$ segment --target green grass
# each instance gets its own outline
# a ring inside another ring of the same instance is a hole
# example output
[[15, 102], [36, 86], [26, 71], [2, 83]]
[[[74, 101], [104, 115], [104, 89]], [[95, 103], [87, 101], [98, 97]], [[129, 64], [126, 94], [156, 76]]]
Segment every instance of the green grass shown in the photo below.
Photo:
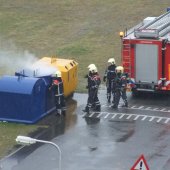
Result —
[[88, 47], [83, 46], [79, 44], [74, 46], [69, 46], [57, 49], [57, 52], [56, 52], [58, 56], [69, 56], [67, 55], [76, 56], [80, 56], [81, 54], [81, 56], [85, 55], [84, 56], [88, 54], [90, 54], [90, 48]]
[[[0, 0], [0, 50], [13, 50], [13, 46], [15, 46], [15, 53], [26, 50], [38, 57], [56, 55], [62, 58], [71, 58], [76, 60], [79, 64], [79, 84], [77, 90], [80, 92], [85, 91], [86, 81], [83, 77], [87, 72], [87, 66], [91, 63], [95, 63], [99, 70], [99, 72], [102, 77], [105, 70], [108, 58], [113, 57], [116, 59], [117, 64], [120, 64], [120, 44], [119, 31], [125, 30], [125, 28], [130, 28], [140, 22], [145, 18], [149, 16], [158, 16], [163, 13], [169, 5], [169, 0], [158, 1], [154, 0], [83, 0], [27, 0]], [[25, 134], [37, 128], [33, 126], [13, 124], [8, 124], [0, 123], [0, 134], [1, 138], [0, 153], [8, 153], [5, 151], [10, 149], [14, 143], [15, 136], [21, 133]], [[0, 75], [5, 74], [10, 68], [8, 67], [4, 68], [0, 63]], [[12, 55], [11, 57], [15, 57], [17, 55]], [[5, 141], [7, 139], [7, 144]]]
[[100, 68], [99, 71], [102, 76], [105, 69], [107, 60], [110, 57], [115, 57], [117, 64], [120, 64], [120, 44], [119, 31], [124, 30], [137, 24], [146, 17], [151, 16], [157, 16], [164, 13], [169, 4], [169, 0], [160, 1], [150, 0], [137, 0], [139, 1], [131, 0], [104, 0], [106, 1], [96, 0], [91, 1], [89, 0], [84, 1], [80, 0], [66, 0], [62, 1], [56, 0], [52, 0], [48, 1], [44, 0], [15, 0], [17, 1], [9, 0], [1, 0], [0, 5], [0, 37], [1, 43], [11, 41], [19, 50], [27, 50], [39, 57], [55, 55], [55, 53], [58, 57], [67, 58], [74, 58], [79, 64], [79, 81], [80, 83], [77, 89], [79, 91], [83, 91], [85, 86], [86, 80], [82, 78], [87, 71], [87, 65], [94, 63]]
[[39, 127], [36, 125], [29, 125], [19, 124], [3, 122], [0, 122], [0, 158], [1, 158], [6, 155], [11, 151], [12, 151], [13, 147], [16, 143], [15, 140], [18, 135], [27, 135], [32, 132], [36, 130]]

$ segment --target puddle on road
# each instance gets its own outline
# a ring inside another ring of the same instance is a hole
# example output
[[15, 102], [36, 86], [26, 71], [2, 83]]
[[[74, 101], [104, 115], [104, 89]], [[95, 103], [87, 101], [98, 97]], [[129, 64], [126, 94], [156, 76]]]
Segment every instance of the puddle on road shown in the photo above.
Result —
[[[59, 135], [64, 134], [64, 132], [76, 124], [77, 120], [77, 114], [75, 114], [75, 113], [77, 106], [77, 101], [71, 98], [67, 100], [67, 111], [66, 116], [60, 115], [62, 116], [56, 115], [56, 112], [54, 112], [49, 115], [45, 117], [37, 123], [40, 125], [46, 126], [49, 128], [45, 128], [45, 133], [44, 131], [43, 137], [41, 134], [41, 139], [50, 140], [58, 136]], [[40, 134], [41, 133], [39, 129], [37, 133], [38, 134]], [[42, 129], [41, 130], [42, 132]]]
[[[37, 139], [50, 141], [54, 138], [60, 135], [65, 133], [65, 131], [66, 131], [73, 127], [77, 122], [77, 114], [75, 114], [75, 113], [77, 106], [77, 101], [73, 99], [69, 99], [67, 102], [67, 113], [65, 117], [63, 116], [56, 116], [55, 112], [50, 114], [46, 116], [38, 122], [36, 123], [39, 125], [45, 126], [45, 128], [40, 128], [38, 129], [34, 132], [30, 134], [29, 135], [29, 136]], [[19, 152], [13, 153], [5, 158], [4, 160], [1, 160], [6, 168], [8, 166], [14, 166], [12, 165], [15, 161], [15, 165], [17, 164], [34, 151], [40, 146], [43, 145], [40, 143], [36, 143], [36, 144], [25, 147], [21, 147], [21, 145], [16, 145], [14, 148], [14, 150], [19, 150]], [[7, 165], [6, 167], [6, 163], [7, 161]]]

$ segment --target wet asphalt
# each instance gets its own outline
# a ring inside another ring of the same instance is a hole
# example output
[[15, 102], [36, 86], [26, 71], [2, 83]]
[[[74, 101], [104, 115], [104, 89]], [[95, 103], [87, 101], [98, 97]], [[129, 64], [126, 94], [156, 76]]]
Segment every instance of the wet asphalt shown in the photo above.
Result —
[[[64, 170], [130, 170], [137, 159], [143, 154], [145, 157], [150, 170], [170, 170], [170, 96], [146, 94], [134, 99], [129, 92], [128, 95], [129, 107], [127, 108], [120, 107], [117, 109], [112, 109], [110, 104], [106, 103], [106, 91], [102, 89], [99, 93], [99, 97], [102, 107], [101, 112], [92, 112], [88, 114], [83, 113], [82, 110], [85, 106], [87, 101], [87, 94], [75, 94], [73, 98], [67, 101], [67, 105], [68, 109], [66, 117], [60, 116], [55, 116], [55, 114], [51, 114], [38, 122], [40, 124], [49, 125], [49, 129], [40, 129], [34, 134], [29, 135], [39, 139], [49, 140], [59, 145], [62, 152], [61, 169]], [[36, 145], [22, 147], [18, 145], [16, 146], [17, 151], [6, 157], [0, 161], [0, 170], [58, 170], [59, 156], [58, 151], [53, 146], [46, 144], [34, 144]], [[145, 170], [144, 164], [141, 170]]]

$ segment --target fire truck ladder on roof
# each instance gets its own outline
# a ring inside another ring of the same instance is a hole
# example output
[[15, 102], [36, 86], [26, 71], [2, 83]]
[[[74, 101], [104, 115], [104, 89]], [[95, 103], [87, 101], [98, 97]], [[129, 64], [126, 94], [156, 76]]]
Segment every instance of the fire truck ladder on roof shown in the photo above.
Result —
[[124, 68], [125, 72], [128, 72], [130, 78], [131, 76], [131, 50], [130, 39], [128, 39], [126, 43], [123, 44], [123, 54]]
[[145, 25], [139, 29], [135, 30], [135, 36], [139, 38], [142, 37], [154, 38], [158, 38], [158, 37], [166, 35], [169, 31], [170, 33], [170, 11], [168, 11], [168, 12], [162, 15], [151, 22]]

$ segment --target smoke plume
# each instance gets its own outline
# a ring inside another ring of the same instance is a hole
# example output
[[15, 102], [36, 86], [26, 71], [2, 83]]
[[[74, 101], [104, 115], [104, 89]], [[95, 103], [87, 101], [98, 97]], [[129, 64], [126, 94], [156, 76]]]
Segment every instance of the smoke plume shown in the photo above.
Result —
[[54, 67], [53, 67], [50, 65], [47, 66], [45, 63], [37, 62], [39, 59], [33, 54], [26, 50], [24, 51], [22, 51], [16, 48], [14, 44], [12, 43], [7, 42], [2, 44], [2, 40], [0, 46], [0, 76], [5, 75], [14, 75], [16, 71], [17, 72], [21, 72], [23, 69], [26, 75], [27, 73], [27, 76], [34, 76], [38, 77], [39, 76], [50, 75], [54, 73], [57, 69]]
[[0, 45], [0, 75], [5, 75], [3, 74], [10, 75], [14, 75], [16, 71], [26, 67], [30, 67], [34, 62], [38, 60], [35, 56], [36, 55], [29, 53], [31, 52], [25, 51], [20, 51], [15, 48], [16, 49], [6, 48], [2, 48]]

